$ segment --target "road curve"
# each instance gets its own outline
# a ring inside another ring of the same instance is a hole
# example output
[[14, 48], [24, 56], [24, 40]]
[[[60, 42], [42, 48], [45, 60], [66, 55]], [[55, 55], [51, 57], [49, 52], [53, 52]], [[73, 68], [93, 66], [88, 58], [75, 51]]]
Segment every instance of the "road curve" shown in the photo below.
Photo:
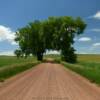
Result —
[[18, 75], [13, 77], [9, 79], [3, 83], [0, 84], [0, 100], [100, 100], [100, 88], [91, 83], [86, 79], [71, 71], [67, 69], [61, 65], [60, 64], [46, 63], [42, 63], [31, 69]]

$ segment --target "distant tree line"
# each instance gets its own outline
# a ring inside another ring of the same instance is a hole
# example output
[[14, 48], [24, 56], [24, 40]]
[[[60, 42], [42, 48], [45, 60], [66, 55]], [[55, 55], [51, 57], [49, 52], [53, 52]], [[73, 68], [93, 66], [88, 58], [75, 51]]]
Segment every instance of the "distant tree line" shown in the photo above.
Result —
[[17, 30], [16, 35], [15, 41], [19, 44], [19, 50], [18, 48], [15, 52], [15, 54], [19, 57], [24, 55], [26, 57], [30, 54], [37, 56], [38, 61], [43, 59], [43, 55], [46, 51], [47, 50], [56, 50], [61, 51], [61, 55], [62, 59], [63, 60], [67, 62], [74, 63], [77, 61], [77, 57], [75, 53], [75, 50], [73, 46], [74, 42], [74, 37], [77, 35], [82, 34], [86, 26], [85, 22], [79, 17], [77, 18], [73, 18], [68, 16], [64, 16], [62, 17], [49, 17], [48, 19], [40, 21], [39, 20], [35, 20], [35, 21], [30, 23], [24, 27]]

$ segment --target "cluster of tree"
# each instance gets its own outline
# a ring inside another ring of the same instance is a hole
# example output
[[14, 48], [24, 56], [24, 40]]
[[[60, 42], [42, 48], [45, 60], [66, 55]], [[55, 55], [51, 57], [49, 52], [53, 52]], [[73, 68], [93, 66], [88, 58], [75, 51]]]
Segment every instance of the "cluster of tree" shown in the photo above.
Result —
[[14, 53], [17, 57], [17, 58], [21, 57], [22, 53], [21, 50], [17, 49], [17, 51], [16, 49]]
[[19, 29], [18, 30], [16, 33], [16, 37], [15, 41], [19, 43], [19, 47], [22, 53], [27, 57], [30, 53], [36, 56], [38, 60], [42, 60], [43, 59], [43, 55], [46, 51], [47, 50], [56, 50], [61, 51], [62, 59], [65, 61], [73, 63], [76, 62], [76, 58], [75, 49], [73, 48], [74, 38], [75, 36], [80, 34], [83, 33], [84, 30], [86, 26], [85, 22], [79, 17], [75, 19], [71, 17], [67, 16], [62, 16], [64, 17], [49, 17], [48, 19], [40, 21], [36, 20], [36, 21], [30, 23], [24, 27]]

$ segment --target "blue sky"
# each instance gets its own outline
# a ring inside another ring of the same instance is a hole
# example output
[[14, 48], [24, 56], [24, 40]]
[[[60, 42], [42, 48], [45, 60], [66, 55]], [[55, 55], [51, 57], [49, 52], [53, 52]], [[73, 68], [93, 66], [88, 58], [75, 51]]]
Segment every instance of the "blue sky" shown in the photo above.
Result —
[[16, 44], [13, 40], [15, 36], [15, 31], [19, 28], [25, 26], [27, 23], [35, 20], [38, 19], [40, 20], [48, 18], [48, 16], [69, 16], [78, 17], [78, 16], [82, 17], [85, 22], [87, 23], [87, 27], [84, 33], [84, 34], [81, 35], [76, 37], [74, 46], [78, 53], [100, 53], [100, 0], [0, 0], [0, 54], [10, 54], [18, 47]]

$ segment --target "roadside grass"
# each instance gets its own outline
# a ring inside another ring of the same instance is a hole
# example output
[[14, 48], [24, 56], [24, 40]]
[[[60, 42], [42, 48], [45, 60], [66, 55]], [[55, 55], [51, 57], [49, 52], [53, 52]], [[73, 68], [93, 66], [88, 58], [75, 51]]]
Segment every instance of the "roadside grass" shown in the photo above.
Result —
[[0, 71], [0, 82], [2, 82], [6, 79], [19, 73], [31, 68], [36, 65], [40, 63], [38, 62], [33, 62], [29, 63], [26, 63], [12, 66], [7, 67], [1, 70]]
[[[97, 67], [96, 66], [92, 68], [89, 67], [86, 67], [84, 65], [78, 65], [78, 64], [70, 64], [65, 62], [61, 62], [61, 64], [63, 64], [65, 67], [71, 69], [73, 71], [77, 72], [79, 74], [87, 78], [88, 79], [92, 82], [100, 85], [100, 68], [99, 67], [100, 67], [100, 64], [99, 65], [97, 65]], [[99, 66], [99, 67], [98, 66]]]
[[62, 64], [66, 67], [72, 70], [73, 71], [74, 71], [83, 76], [90, 80], [90, 81], [99, 85], [100, 85], [100, 55], [78, 55], [78, 63], [76, 64], [70, 64], [65, 62], [61, 62], [61, 64]]
[[40, 62], [37, 61], [36, 58], [32, 57], [30, 57], [27, 59], [22, 58], [18, 59], [14, 57], [8, 56], [10, 57], [7, 56], [3, 57], [5, 56], [1, 57], [0, 58], [1, 61], [0, 62], [1, 67], [0, 65], [0, 82], [4, 82], [5, 80], [6, 79], [13, 76], [26, 70], [31, 68], [40, 63]]

